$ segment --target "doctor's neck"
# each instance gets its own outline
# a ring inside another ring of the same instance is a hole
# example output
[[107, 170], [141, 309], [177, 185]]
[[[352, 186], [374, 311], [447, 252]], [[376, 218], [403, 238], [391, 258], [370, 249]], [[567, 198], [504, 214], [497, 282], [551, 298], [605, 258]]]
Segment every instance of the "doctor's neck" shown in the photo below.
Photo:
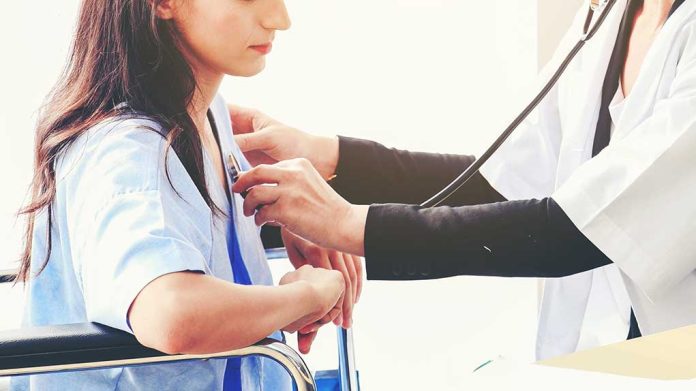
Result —
[[675, 0], [643, 0], [639, 10], [638, 11], [636, 17], [637, 17], [636, 22], [639, 23], [640, 27], [635, 29], [645, 32], [643, 33], [653, 34], [660, 29], [668, 17]]
[[669, 12], [675, 0], [643, 0], [643, 13], [654, 14], [661, 14]]

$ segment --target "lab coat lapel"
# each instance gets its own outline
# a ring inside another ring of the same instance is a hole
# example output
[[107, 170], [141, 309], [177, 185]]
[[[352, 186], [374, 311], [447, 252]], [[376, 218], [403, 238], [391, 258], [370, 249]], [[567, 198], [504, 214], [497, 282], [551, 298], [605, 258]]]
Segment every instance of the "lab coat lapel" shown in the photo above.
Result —
[[661, 86], [670, 84], [665, 82], [663, 76], [666, 66], [670, 60], [670, 53], [676, 43], [676, 35], [680, 33], [684, 24], [696, 11], [696, 1], [685, 1], [666, 22], [656, 37], [643, 62], [640, 73], [630, 93], [626, 99], [624, 109], [612, 139], [619, 139], [625, 137], [633, 129], [648, 117], [654, 108], [655, 102], [660, 99], [660, 94], [665, 94], [669, 92], [661, 90]]
[[587, 43], [569, 71], [568, 76], [563, 79], [561, 89], [563, 96], [560, 102], [559, 110], [562, 114], [563, 137], [556, 178], [556, 187], [559, 187], [572, 172], [580, 165], [591, 158], [592, 143], [597, 122], [601, 100], [601, 93], [604, 79], [615, 44], [618, 30], [627, 5], [627, 0], [618, 1], [605, 23], [592, 40]]

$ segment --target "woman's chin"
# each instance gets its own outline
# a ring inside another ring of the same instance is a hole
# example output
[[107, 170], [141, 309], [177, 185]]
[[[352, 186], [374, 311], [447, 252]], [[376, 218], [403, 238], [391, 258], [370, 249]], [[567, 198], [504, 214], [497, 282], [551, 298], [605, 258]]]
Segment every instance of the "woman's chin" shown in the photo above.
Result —
[[260, 58], [259, 60], [244, 66], [237, 66], [226, 69], [224, 73], [231, 76], [247, 77], [251, 77], [257, 75], [262, 72], [265, 68], [266, 63], [264, 58]]

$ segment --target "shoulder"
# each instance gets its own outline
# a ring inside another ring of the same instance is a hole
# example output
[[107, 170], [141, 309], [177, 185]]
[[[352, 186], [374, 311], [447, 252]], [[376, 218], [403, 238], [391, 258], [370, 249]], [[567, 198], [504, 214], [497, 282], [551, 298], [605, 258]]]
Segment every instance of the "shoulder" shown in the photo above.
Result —
[[90, 194], [94, 196], [109, 197], [125, 193], [158, 190], [162, 187], [166, 159], [168, 174], [176, 178], [188, 175], [173, 150], [166, 151], [166, 139], [161, 126], [156, 122], [147, 118], [112, 118], [95, 125], [83, 132], [66, 150], [56, 164], [56, 176], [58, 183], [74, 194]]
[[687, 22], [682, 25], [677, 36], [679, 38], [684, 42], [684, 48], [693, 48], [696, 43], [696, 14], [694, 14]]
[[[680, 63], [685, 59], [692, 61], [696, 58], [696, 7], [690, 6], [693, 8], [685, 9], [683, 11], [689, 13], [679, 20], [680, 24], [677, 28], [673, 38], [680, 55]], [[677, 18], [681, 10], [677, 10], [671, 18]], [[682, 7], [689, 7], [689, 4], [683, 4]]]

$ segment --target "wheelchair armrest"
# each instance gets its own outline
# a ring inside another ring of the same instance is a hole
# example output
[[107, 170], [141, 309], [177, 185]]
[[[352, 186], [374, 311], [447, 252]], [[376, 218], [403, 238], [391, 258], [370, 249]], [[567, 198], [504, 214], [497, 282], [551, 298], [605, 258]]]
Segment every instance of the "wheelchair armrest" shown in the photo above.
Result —
[[[316, 387], [308, 367], [298, 353], [284, 343], [271, 339], [265, 339], [251, 346], [233, 351], [204, 355], [169, 355], [141, 345], [132, 334], [95, 323], [74, 324], [24, 328], [15, 330], [0, 331], [0, 377], [10, 376], [62, 372], [174, 362], [252, 356], [263, 356], [274, 360], [284, 367], [292, 377], [299, 391], [315, 391]], [[266, 249], [268, 259], [279, 259], [288, 257], [284, 248]], [[16, 270], [0, 270], [0, 284], [12, 282], [16, 277]]]
[[0, 269], [0, 284], [14, 282], [16, 275], [17, 271], [15, 270], [4, 270]]
[[312, 391], [317, 390], [309, 370], [302, 358], [290, 347], [276, 340], [266, 339], [246, 348], [231, 351], [205, 355], [169, 355], [143, 346], [131, 334], [95, 323], [74, 324], [26, 328], [0, 332], [0, 376], [5, 376], [63, 372], [94, 369], [197, 360], [251, 356], [265, 356], [281, 364], [293, 378], [299, 390]]

